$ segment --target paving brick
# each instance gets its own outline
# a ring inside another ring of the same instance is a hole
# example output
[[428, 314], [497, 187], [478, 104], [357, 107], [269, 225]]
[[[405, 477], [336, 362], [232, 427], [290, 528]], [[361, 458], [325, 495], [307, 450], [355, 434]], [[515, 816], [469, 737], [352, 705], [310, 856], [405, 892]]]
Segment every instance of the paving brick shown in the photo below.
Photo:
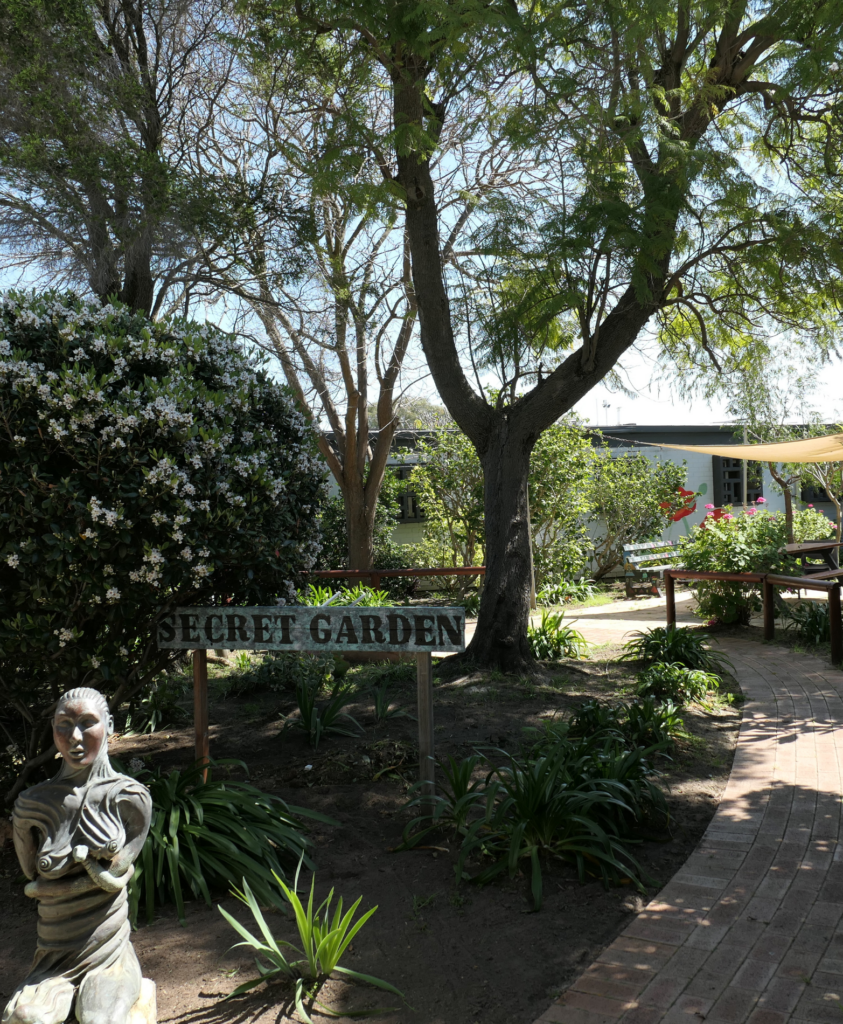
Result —
[[829, 669], [816, 658], [765, 648], [751, 641], [728, 639], [723, 642], [747, 698], [731, 775], [720, 804], [700, 844], [665, 888], [540, 1020], [542, 1024], [756, 1024], [843, 1024], [843, 841], [840, 794], [843, 789], [843, 673]]

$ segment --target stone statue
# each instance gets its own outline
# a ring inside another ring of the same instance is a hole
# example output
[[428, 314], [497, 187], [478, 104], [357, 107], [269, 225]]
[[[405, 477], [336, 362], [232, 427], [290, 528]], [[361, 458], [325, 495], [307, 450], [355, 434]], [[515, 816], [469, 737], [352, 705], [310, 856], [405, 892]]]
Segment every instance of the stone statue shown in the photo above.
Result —
[[154, 984], [144, 979], [130, 939], [127, 888], [149, 829], [152, 805], [148, 790], [140, 782], [112, 770], [108, 755], [108, 737], [114, 730], [106, 699], [94, 689], [80, 688], [65, 693], [59, 700], [53, 720], [54, 739], [63, 762], [55, 778], [29, 788], [18, 797], [13, 810], [13, 838], [19, 862], [29, 881], [24, 893], [38, 901], [38, 942], [31, 972], [14, 993], [2, 1017], [3, 1024], [62, 1024], [74, 1009], [79, 1024], [133, 1024], [154, 1019]]

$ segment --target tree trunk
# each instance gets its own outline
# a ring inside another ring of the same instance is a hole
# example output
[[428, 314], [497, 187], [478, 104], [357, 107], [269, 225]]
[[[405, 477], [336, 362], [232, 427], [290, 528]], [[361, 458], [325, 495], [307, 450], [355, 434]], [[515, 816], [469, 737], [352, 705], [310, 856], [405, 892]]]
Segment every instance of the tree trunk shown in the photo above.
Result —
[[792, 494], [790, 490], [791, 478], [785, 479], [778, 472], [775, 463], [770, 462], [768, 465], [771, 475], [776, 483], [781, 487], [785, 503], [786, 530], [787, 536], [787, 543], [791, 544], [794, 543], [793, 521], [793, 507]]
[[358, 489], [349, 487], [345, 490], [344, 498], [348, 544], [348, 569], [367, 570], [373, 568], [374, 548], [373, 542], [374, 522], [374, 510], [370, 511], [367, 507], [362, 487]]
[[466, 653], [467, 658], [481, 665], [507, 672], [524, 672], [535, 666], [527, 640], [531, 578], [527, 488], [531, 453], [534, 440], [510, 436], [507, 419], [498, 423], [483, 457], [486, 546], [486, 572], [477, 629]]

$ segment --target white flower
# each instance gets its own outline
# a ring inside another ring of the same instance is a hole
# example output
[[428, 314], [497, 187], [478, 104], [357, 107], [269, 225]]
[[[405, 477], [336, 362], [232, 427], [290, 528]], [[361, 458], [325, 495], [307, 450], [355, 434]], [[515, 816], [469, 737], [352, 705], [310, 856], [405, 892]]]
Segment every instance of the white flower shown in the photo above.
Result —
[[19, 435], [14, 435], [14, 443], [17, 445], [22, 445], [26, 443], [26, 437]]
[[105, 565], [103, 568], [103, 575], [110, 575], [114, 574], [114, 567], [111, 565]]
[[101, 664], [100, 660], [95, 657], [91, 657], [91, 666], [95, 669], [97, 669], [100, 665]]
[[829, 70], [833, 72], [835, 72], [839, 71], [840, 67], [839, 63], [837, 62], [832, 62], [829, 66]]
[[54, 630], [54, 635], [59, 637], [59, 646], [64, 647], [68, 641], [73, 640], [73, 632], [65, 628]]
[[120, 590], [116, 588], [112, 587], [106, 593], [106, 600], [112, 603], [119, 601], [121, 594]]
[[129, 652], [127, 648], [123, 646], [122, 645], [119, 649], [119, 653], [123, 656], [128, 656]]
[[12, 568], [17, 568], [19, 564], [19, 556], [16, 554], [11, 554], [6, 557], [6, 561], [8, 565]]
[[190, 546], [186, 546], [186, 547], [182, 549], [180, 553], [180, 557], [184, 560], [188, 561], [193, 558], [193, 554], [192, 550]]
[[128, 767], [131, 771], [136, 773], [144, 769], [145, 766], [143, 760], [139, 758], [134, 758], [129, 761]]

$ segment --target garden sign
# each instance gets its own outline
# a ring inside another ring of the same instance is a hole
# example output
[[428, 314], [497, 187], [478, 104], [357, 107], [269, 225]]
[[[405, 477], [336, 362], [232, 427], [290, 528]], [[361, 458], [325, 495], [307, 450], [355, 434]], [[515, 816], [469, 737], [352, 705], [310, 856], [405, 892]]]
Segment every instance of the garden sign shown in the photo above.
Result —
[[299, 606], [247, 607], [179, 607], [161, 618], [158, 625], [158, 648], [194, 650], [194, 698], [197, 760], [209, 759], [207, 680], [207, 650], [220, 648], [262, 651], [395, 652], [416, 656], [417, 668], [420, 778], [428, 795], [434, 795], [434, 745], [431, 652], [458, 652], [465, 649], [465, 610], [461, 607], [413, 607]]

